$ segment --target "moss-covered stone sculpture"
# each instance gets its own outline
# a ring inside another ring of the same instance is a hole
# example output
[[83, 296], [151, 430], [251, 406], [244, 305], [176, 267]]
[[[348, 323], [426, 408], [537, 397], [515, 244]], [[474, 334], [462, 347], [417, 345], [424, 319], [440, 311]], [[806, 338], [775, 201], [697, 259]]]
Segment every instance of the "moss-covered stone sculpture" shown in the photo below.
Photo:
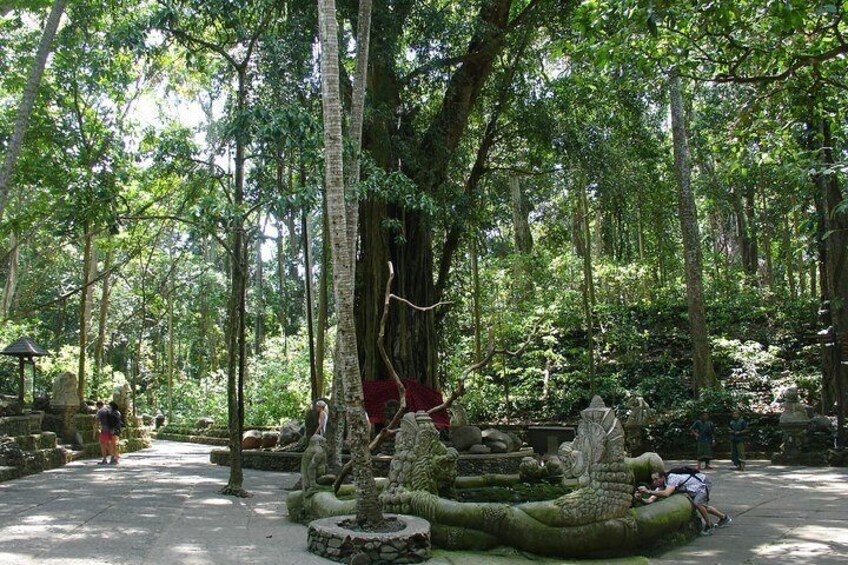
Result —
[[[387, 484], [380, 497], [385, 511], [419, 516], [431, 522], [433, 544], [441, 548], [481, 550], [503, 545], [539, 554], [563, 557], [577, 557], [627, 553], [654, 542], [665, 535], [688, 527], [693, 519], [692, 506], [686, 496], [674, 496], [648, 506], [632, 509], [634, 481], [631, 465], [635, 463], [641, 473], [658, 465], [656, 456], [628, 462], [625, 457], [623, 428], [614, 414], [597, 395], [582, 413], [575, 440], [560, 447], [559, 455], [564, 471], [563, 481], [576, 482], [576, 490], [552, 500], [511, 505], [499, 503], [463, 503], [439, 497], [439, 489], [455, 481], [456, 451], [441, 444], [435, 427], [426, 413], [408, 414], [402, 420]], [[353, 513], [355, 501], [338, 499], [332, 492], [293, 492], [286, 500], [292, 520], [304, 523], [312, 519]]]

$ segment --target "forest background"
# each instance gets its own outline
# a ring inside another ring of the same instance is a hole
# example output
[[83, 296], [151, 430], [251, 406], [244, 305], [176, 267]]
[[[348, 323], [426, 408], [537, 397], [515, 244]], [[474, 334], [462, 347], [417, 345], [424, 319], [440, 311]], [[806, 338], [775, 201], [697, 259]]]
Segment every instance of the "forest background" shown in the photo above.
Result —
[[[389, 259], [398, 271], [393, 292], [422, 306], [448, 303], [426, 313], [394, 306], [387, 323], [386, 346], [400, 375], [450, 393], [465, 368], [486, 355], [490, 343], [512, 350], [531, 338], [521, 356], [496, 355], [482, 371], [469, 375], [463, 400], [472, 418], [492, 422], [568, 421], [595, 393], [622, 407], [629, 393], [641, 394], [670, 421], [682, 422], [703, 408], [725, 415], [734, 405], [762, 413], [774, 412], [783, 388], [796, 383], [807, 402], [830, 414], [838, 408], [848, 354], [848, 205], [845, 197], [847, 3], [815, 1], [482, 0], [478, 2], [375, 0], [358, 200], [356, 299], [358, 352], [364, 379], [387, 378], [376, 345]], [[52, 377], [65, 370], [80, 374], [80, 398], [106, 397], [116, 384], [130, 384], [138, 412], [162, 412], [175, 422], [207, 416], [226, 422], [228, 381], [243, 363], [245, 417], [248, 424], [269, 425], [300, 415], [310, 400], [330, 393], [334, 317], [323, 184], [322, 124], [315, 2], [296, 0], [56, 0], [0, 2], [0, 134], [5, 160], [0, 183], [1, 343], [28, 334], [53, 354], [39, 363], [34, 395], [47, 394]], [[342, 99], [350, 107], [358, 2], [339, 0]], [[16, 366], [0, 365], [0, 392], [16, 392]], [[42, 52], [47, 65], [34, 90], [30, 86]], [[55, 36], [48, 38], [51, 18], [58, 14]]]

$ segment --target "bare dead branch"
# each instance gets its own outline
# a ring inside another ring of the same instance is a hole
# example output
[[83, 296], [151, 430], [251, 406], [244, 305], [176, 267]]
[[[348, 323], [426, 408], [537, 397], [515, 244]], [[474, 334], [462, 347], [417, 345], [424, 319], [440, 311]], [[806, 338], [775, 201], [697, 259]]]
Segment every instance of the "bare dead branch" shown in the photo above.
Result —
[[502, 348], [496, 348], [494, 344], [493, 332], [489, 331], [488, 349], [486, 355], [479, 361], [465, 368], [461, 374], [457, 387], [448, 399], [441, 404], [428, 410], [428, 415], [432, 415], [444, 410], [448, 410], [457, 399], [465, 394], [465, 382], [468, 376], [473, 372], [478, 371], [489, 364], [496, 354], [503, 354], [511, 356], [519, 356], [525, 351], [536, 335], [538, 328], [538, 322], [525, 341], [519, 349], [512, 351]]
[[[446, 301], [442, 301], [430, 306], [424, 307], [416, 305], [409, 301], [405, 299], [393, 294], [389, 294], [386, 300], [386, 304], [388, 304], [388, 300], [391, 298], [395, 299], [407, 305], [412, 308], [423, 312], [432, 310], [440, 306], [450, 304], [450, 302]], [[393, 274], [389, 276], [393, 277]]]

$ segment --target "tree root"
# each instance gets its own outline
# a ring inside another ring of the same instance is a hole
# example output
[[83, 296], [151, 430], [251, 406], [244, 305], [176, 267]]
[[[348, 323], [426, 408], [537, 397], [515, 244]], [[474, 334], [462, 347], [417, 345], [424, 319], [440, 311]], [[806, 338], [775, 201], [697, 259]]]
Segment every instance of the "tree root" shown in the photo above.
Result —
[[252, 494], [240, 487], [236, 487], [229, 485], [225, 486], [227, 487], [222, 488], [219, 492], [224, 495], [233, 496], [241, 498], [247, 498], [252, 497]]

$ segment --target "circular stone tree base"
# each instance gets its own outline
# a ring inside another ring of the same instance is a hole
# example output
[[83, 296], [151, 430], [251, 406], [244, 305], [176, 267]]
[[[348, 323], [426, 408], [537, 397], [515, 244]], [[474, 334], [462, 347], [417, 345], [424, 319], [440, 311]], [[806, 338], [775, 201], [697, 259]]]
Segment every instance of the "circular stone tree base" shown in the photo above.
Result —
[[386, 521], [397, 524], [397, 531], [375, 532], [356, 531], [345, 526], [354, 522], [355, 516], [340, 516], [314, 520], [308, 525], [308, 548], [311, 553], [339, 562], [352, 563], [366, 563], [370, 565], [413, 563], [422, 562], [430, 557], [430, 525], [428, 521], [414, 516], [385, 514]]

